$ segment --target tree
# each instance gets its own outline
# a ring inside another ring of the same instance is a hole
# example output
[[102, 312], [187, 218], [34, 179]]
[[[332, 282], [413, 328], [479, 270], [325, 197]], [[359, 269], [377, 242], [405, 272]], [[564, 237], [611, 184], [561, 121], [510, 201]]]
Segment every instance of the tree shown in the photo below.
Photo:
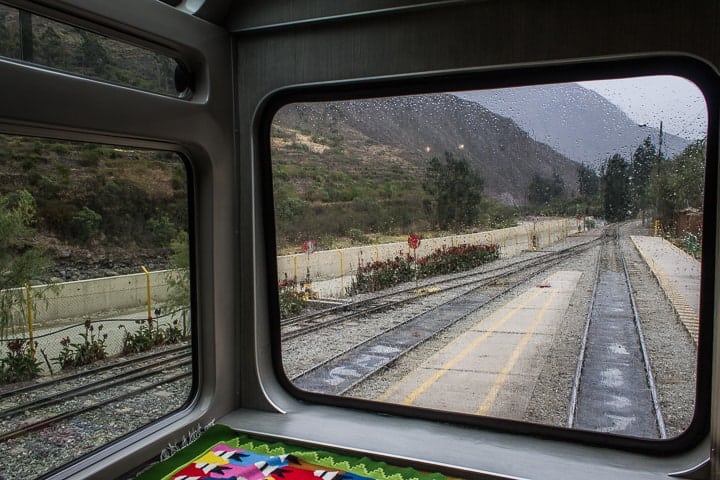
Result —
[[561, 198], [564, 192], [564, 182], [558, 173], [554, 171], [553, 178], [543, 177], [538, 174], [535, 174], [528, 187], [528, 199], [531, 204], [536, 205], [545, 205], [556, 199]]
[[648, 195], [650, 202], [654, 202], [657, 217], [666, 225], [672, 225], [674, 213], [685, 208], [703, 209], [705, 170], [705, 156], [706, 144], [705, 140], [699, 140], [687, 146], [682, 152], [671, 159], [660, 158], [654, 166], [652, 177], [648, 185]]
[[659, 159], [654, 145], [649, 136], [645, 138], [642, 144], [638, 146], [633, 155], [631, 167], [631, 177], [632, 199], [634, 210], [643, 212], [651, 206], [652, 202], [649, 191], [649, 186], [653, 171]]
[[627, 161], [619, 154], [615, 154], [609, 159], [602, 175], [603, 191], [603, 203], [606, 219], [611, 222], [621, 221], [627, 218], [631, 213], [630, 167]]
[[423, 184], [423, 188], [432, 198], [429, 205], [434, 211], [437, 224], [439, 228], [445, 230], [449, 228], [457, 229], [473, 224], [479, 216], [479, 207], [482, 195], [484, 181], [482, 177], [473, 169], [465, 158], [456, 158], [449, 152], [444, 153], [444, 162], [436, 157], [432, 158], [427, 167]]
[[4, 338], [7, 331], [13, 331], [21, 322], [24, 311], [26, 300], [22, 287], [43, 273], [48, 265], [48, 261], [41, 251], [30, 244], [30, 239], [34, 234], [33, 224], [35, 220], [35, 201], [32, 195], [25, 190], [20, 190], [0, 197], [0, 338]]
[[674, 198], [674, 210], [680, 210], [690, 208], [703, 209], [705, 170], [706, 144], [705, 140], [699, 140], [687, 146], [680, 154], [673, 158], [673, 164], [672, 173], [670, 177], [672, 189], [675, 193]]
[[578, 174], [579, 194], [583, 196], [594, 196], [598, 194], [600, 189], [600, 180], [596, 172], [592, 169], [584, 165], [580, 165], [578, 168]]
[[100, 75], [104, 73], [109, 64], [110, 59], [107, 52], [98, 39], [96, 35], [81, 32], [82, 43], [77, 52], [77, 61], [79, 65], [87, 70], [91, 74]]
[[171, 259], [173, 270], [168, 277], [168, 294], [166, 307], [175, 312], [179, 311], [182, 322], [182, 336], [187, 336], [187, 314], [189, 310], [191, 300], [190, 283], [190, 260], [189, 239], [187, 231], [181, 231], [170, 244], [173, 252]]
[[18, 58], [20, 55], [20, 44], [19, 25], [11, 24], [8, 21], [9, 14], [6, 12], [0, 11], [0, 55], [11, 58]]
[[66, 68], [65, 55], [62, 39], [53, 27], [47, 27], [40, 35], [35, 55], [40, 63], [44, 63], [49, 66], [57, 68]]

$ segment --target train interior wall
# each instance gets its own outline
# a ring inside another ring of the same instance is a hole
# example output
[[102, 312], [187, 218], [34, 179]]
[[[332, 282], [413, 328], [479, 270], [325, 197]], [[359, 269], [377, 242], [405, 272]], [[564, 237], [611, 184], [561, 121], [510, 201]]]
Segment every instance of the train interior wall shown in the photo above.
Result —
[[[479, 478], [669, 478], [669, 474], [702, 465], [712, 455], [717, 466], [718, 416], [718, 360], [714, 360], [713, 431], [686, 450], [665, 455], [652, 455], [525, 434], [522, 424], [506, 432], [299, 401], [282, 387], [274, 370], [268, 289], [276, 274], [268, 268], [267, 196], [267, 158], [260, 154], [259, 135], [264, 109], [277, 92], [303, 85], [335, 91], [403, 92], [423, 91], [424, 83], [473, 86], [522, 85], [530, 81], [573, 81], [582, 77], [583, 68], [595, 75], [621, 76], [633, 72], [632, 61], [657, 56], [666, 58], [670, 74], [674, 58], [685, 57], [707, 64], [716, 73], [720, 65], [720, 4], [712, 1], [676, 2], [669, 1], [535, 2], [530, 0], [416, 3], [402, 0], [336, 2], [329, 0], [290, 2], [272, 1], [217, 2], [200, 11], [207, 19], [187, 15], [194, 2], [183, 2], [178, 10], [156, 1], [49, 0], [37, 3], [20, 0], [11, 3], [161, 47], [185, 59], [195, 70], [195, 92], [189, 101], [156, 96], [0, 60], [0, 91], [10, 92], [0, 110], [0, 125], [4, 132], [170, 149], [188, 157], [193, 183], [193, 215], [198, 392], [190, 406], [85, 458], [51, 478], [116, 478], [150, 460], [148, 452], [160, 450], [197, 425], [218, 421], [244, 432], [373, 456], [396, 463], [438, 468], [455, 475]], [[625, 61], [613, 68], [613, 60]]]

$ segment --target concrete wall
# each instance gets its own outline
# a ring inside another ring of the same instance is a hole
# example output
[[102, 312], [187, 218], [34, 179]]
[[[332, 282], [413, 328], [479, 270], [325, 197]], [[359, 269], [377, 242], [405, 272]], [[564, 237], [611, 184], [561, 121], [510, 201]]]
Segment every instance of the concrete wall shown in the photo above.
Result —
[[[62, 283], [56, 292], [42, 285], [31, 287], [35, 290], [45, 289], [45, 299], [35, 306], [35, 324], [40, 325], [65, 319], [77, 319], [90, 314], [145, 308], [147, 304], [146, 274], [136, 274]], [[410, 252], [406, 242], [392, 243], [316, 252], [309, 255], [299, 254], [278, 257], [278, 278], [304, 280], [309, 267], [313, 288], [328, 296], [342, 297], [351, 283], [358, 264], [378, 260], [385, 260]], [[417, 251], [418, 258], [424, 256], [443, 246], [494, 243], [500, 245], [501, 257], [508, 257], [533, 248], [533, 238], [535, 238], [535, 248], [540, 248], [562, 240], [577, 229], [576, 219], [561, 219], [525, 223], [515, 227], [473, 234], [423, 239]], [[153, 305], [166, 301], [168, 288], [167, 279], [171, 270], [151, 272], [151, 301]]]
[[[147, 307], [147, 298], [146, 277], [144, 273], [60, 283], [51, 289], [46, 285], [32, 286], [33, 291], [43, 290], [44, 299], [36, 304], [34, 313], [35, 324], [40, 325], [64, 319], [76, 319], [81, 318], [85, 315]], [[151, 286], [151, 304], [160, 303], [166, 301], [168, 290], [167, 279], [172, 270], [150, 272]]]
[[[358, 265], [377, 260], [387, 260], [409, 252], [408, 242], [398, 242], [316, 252], [309, 255], [303, 253], [277, 257], [278, 278], [281, 282], [285, 278], [304, 281], [309, 268], [310, 280], [319, 286], [325, 281], [332, 280], [335, 286], [330, 288], [333, 292], [333, 296], [342, 296], [342, 291], [349, 286]], [[533, 238], [535, 238], [535, 248], [541, 248], [561, 240], [577, 230], [577, 221], [573, 219], [560, 219], [530, 222], [514, 227], [472, 234], [425, 239], [421, 240], [420, 246], [417, 250], [417, 257], [427, 256], [437, 248], [462, 244], [477, 244], [494, 243], [500, 246], [501, 257], [509, 257], [533, 248]]]

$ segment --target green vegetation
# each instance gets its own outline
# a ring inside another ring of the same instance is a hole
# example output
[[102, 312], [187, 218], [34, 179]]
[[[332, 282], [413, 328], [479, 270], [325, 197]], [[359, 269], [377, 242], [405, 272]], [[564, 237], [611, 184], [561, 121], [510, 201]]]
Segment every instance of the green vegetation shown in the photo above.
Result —
[[190, 282], [190, 257], [189, 238], [186, 231], [181, 231], [171, 243], [172, 253], [171, 260], [172, 272], [168, 277], [168, 297], [166, 301], [165, 308], [171, 312], [171, 316], [180, 311], [180, 317], [182, 324], [181, 336], [184, 338], [188, 335], [188, 314], [191, 301]]
[[608, 161], [603, 173], [603, 197], [605, 217], [609, 222], [616, 222], [629, 218], [632, 212], [630, 176], [630, 167], [626, 160], [619, 154], [614, 154]]
[[63, 337], [60, 342], [62, 348], [57, 358], [53, 362], [58, 364], [62, 370], [87, 365], [97, 361], [105, 359], [107, 355], [105, 343], [108, 335], [105, 333], [101, 333], [104, 325], [99, 325], [95, 334], [95, 327], [89, 319], [85, 323], [85, 333], [79, 334], [83, 341], [79, 343], [73, 343], [68, 336]]
[[291, 280], [285, 280], [278, 285], [278, 295], [280, 311], [280, 315], [283, 319], [294, 315], [303, 310], [307, 305], [304, 292], [298, 290], [297, 284]]
[[74, 73], [80, 75], [169, 95], [175, 95], [174, 76], [175, 61], [169, 57], [68, 25], [64, 24], [4, 5], [0, 5], [0, 56], [22, 60]]
[[8, 338], [9, 334], [25, 330], [28, 301], [30, 295], [31, 307], [44, 298], [44, 290], [33, 289], [29, 294], [24, 287], [44, 273], [49, 261], [40, 248], [33, 246], [31, 241], [35, 233], [34, 225], [36, 216], [36, 207], [34, 197], [26, 189], [17, 191], [0, 196], [0, 339]]
[[138, 321], [141, 325], [137, 331], [131, 332], [122, 324], [118, 328], [124, 330], [124, 336], [122, 352], [126, 354], [147, 352], [154, 347], [158, 346], [178, 343], [184, 337], [176, 319], [170, 324], [161, 325], [158, 321], [151, 319]]
[[51, 236], [72, 245], [135, 245], [142, 248], [157, 248], [168, 249], [171, 241], [178, 233], [187, 229], [187, 195], [183, 172], [178, 173], [178, 168], [183, 169], [176, 155], [163, 152], [121, 149], [103, 145], [46, 140], [4, 135], [0, 136], [0, 195], [16, 196], [21, 191], [32, 192], [33, 225], [40, 233]]
[[435, 223], [440, 230], [454, 229], [456, 230], [476, 224], [479, 214], [479, 209], [483, 188], [483, 178], [471, 168], [467, 160], [463, 158], [456, 159], [451, 153], [445, 151], [444, 162], [436, 157], [431, 159], [426, 169], [423, 185], [424, 190], [430, 195], [430, 201], [426, 200], [425, 204], [434, 215]]
[[609, 158], [601, 173], [602, 179], [603, 205], [605, 216], [609, 221], [618, 221], [638, 216], [644, 219], [649, 215], [653, 216], [669, 227], [673, 227], [675, 213], [685, 209], [701, 210], [703, 205], [705, 166], [705, 140], [694, 142], [673, 158], [667, 158], [658, 154], [649, 137], [635, 150], [631, 164], [620, 155], [616, 154]]
[[4, 358], [0, 359], [0, 384], [20, 382], [35, 379], [40, 373], [40, 365], [35, 356], [34, 351], [35, 345], [31, 345], [29, 341], [24, 339], [15, 339], [7, 343], [7, 351]]
[[350, 290], [354, 293], [370, 292], [384, 289], [397, 284], [409, 281], [468, 270], [497, 259], [500, 252], [499, 246], [494, 244], [480, 245], [461, 244], [456, 246], [439, 248], [429, 255], [415, 260], [409, 253], [404, 256], [396, 256], [393, 260], [368, 262], [364, 265], [358, 265], [357, 272]]
[[531, 205], [538, 206], [546, 205], [564, 197], [565, 192], [564, 181], [556, 171], [551, 178], [544, 177], [538, 174], [534, 175], [528, 188], [528, 200]]

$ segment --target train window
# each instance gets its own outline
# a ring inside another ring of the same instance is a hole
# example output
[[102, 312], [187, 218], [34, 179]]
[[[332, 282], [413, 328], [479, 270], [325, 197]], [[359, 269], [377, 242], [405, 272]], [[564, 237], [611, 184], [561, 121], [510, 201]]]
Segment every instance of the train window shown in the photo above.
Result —
[[188, 179], [183, 160], [174, 153], [108, 145], [53, 140], [0, 134], [0, 367], [0, 478], [35, 478], [157, 420], [183, 406], [190, 398], [192, 381], [188, 222]]
[[167, 95], [177, 95], [174, 78], [177, 62], [168, 56], [158, 53], [21, 10], [0, 4], [0, 56], [29, 62], [87, 77]]
[[708, 109], [700, 88], [683, 77], [667, 75], [479, 90], [289, 103], [276, 110], [269, 129], [277, 257], [277, 351], [286, 386], [304, 398], [405, 413], [442, 412], [460, 420], [496, 423], [500, 419], [647, 439], [677, 438], [691, 425], [695, 406]]

